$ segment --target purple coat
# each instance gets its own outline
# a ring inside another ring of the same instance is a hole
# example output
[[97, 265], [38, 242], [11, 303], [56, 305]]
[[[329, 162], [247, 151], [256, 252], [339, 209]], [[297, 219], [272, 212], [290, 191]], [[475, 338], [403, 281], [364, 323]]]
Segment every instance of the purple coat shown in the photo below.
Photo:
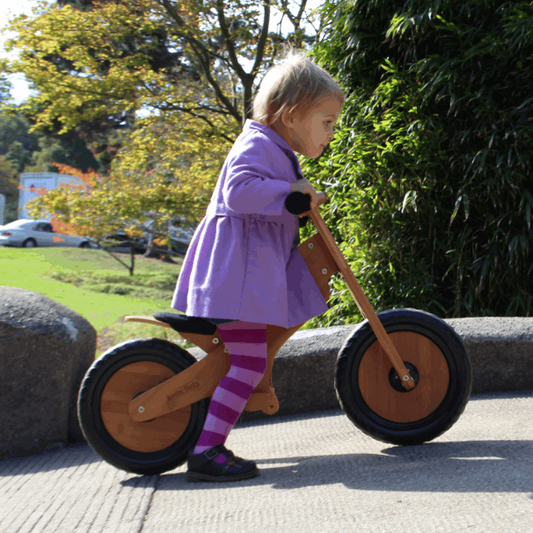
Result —
[[196, 230], [183, 263], [171, 307], [190, 316], [218, 319], [238, 320], [289, 327], [303, 323], [327, 310], [327, 306], [298, 249], [293, 249], [293, 242], [298, 232], [298, 219], [284, 208], [284, 202], [290, 191], [290, 184], [299, 178], [288, 153], [298, 160], [285, 140], [272, 129], [257, 122], [247, 121], [224, 164], [205, 217]]

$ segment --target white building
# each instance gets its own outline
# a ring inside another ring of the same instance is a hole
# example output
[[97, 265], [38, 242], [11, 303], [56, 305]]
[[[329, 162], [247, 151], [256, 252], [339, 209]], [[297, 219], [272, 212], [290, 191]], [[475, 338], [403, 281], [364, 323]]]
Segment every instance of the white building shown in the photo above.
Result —
[[79, 177], [55, 173], [23, 173], [20, 177], [19, 212], [19, 218], [25, 218], [29, 217], [26, 207], [29, 200], [38, 196], [37, 190], [44, 188], [48, 190], [58, 187], [62, 184], [81, 184], [82, 182]]
[[6, 200], [5, 195], [1, 194], [0, 195], [0, 225], [1, 227], [4, 223], [5, 206]]

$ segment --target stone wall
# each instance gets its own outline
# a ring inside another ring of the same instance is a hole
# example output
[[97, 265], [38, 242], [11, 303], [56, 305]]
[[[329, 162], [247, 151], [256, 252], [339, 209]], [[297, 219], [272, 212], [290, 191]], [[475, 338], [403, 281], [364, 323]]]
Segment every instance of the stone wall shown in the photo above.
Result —
[[[533, 390], [533, 318], [497, 317], [451, 319], [446, 321], [462, 338], [472, 363], [473, 381], [473, 393]], [[273, 370], [273, 384], [281, 406], [277, 414], [281, 415], [339, 407], [334, 388], [335, 362], [339, 351], [355, 326], [339, 326], [335, 327], [299, 331], [282, 347], [276, 359]], [[260, 412], [244, 412], [241, 420], [264, 418], [270, 416]], [[196, 348], [189, 350], [196, 357], [202, 357], [203, 352]]]

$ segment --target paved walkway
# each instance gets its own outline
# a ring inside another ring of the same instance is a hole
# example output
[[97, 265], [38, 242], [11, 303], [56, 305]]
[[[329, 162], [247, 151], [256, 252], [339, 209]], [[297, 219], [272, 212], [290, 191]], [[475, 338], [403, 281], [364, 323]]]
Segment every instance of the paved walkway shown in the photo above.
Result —
[[263, 472], [260, 477], [234, 484], [187, 484], [184, 466], [161, 476], [140, 477], [117, 470], [103, 462], [86, 446], [82, 445], [28, 457], [0, 461], [0, 533], [219, 533], [353, 533], [426, 533], [430, 532], [501, 533], [533, 533], [533, 393], [473, 396], [464, 414], [448, 432], [431, 443], [420, 446], [399, 448], [376, 441], [359, 432], [339, 410], [334, 410], [247, 423], [236, 428], [229, 437], [228, 447], [244, 457], [256, 459]]

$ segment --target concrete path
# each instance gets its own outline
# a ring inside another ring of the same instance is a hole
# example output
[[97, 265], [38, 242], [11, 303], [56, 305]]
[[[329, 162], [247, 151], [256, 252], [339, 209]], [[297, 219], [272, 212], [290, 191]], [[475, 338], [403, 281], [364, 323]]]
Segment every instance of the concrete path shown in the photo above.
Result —
[[188, 484], [184, 478], [185, 466], [160, 476], [140, 477], [117, 470], [103, 462], [86, 445], [60, 449], [35, 456], [0, 461], [0, 533], [242, 533], [371, 533], [452, 533], [533, 533], [533, 392], [473, 396], [464, 413], [454, 427], [433, 442], [420, 446], [401, 448], [375, 441], [358, 431], [339, 409], [243, 423], [232, 432], [227, 444], [236, 454], [256, 460], [262, 470], [262, 475], [252, 480], [229, 484]]

